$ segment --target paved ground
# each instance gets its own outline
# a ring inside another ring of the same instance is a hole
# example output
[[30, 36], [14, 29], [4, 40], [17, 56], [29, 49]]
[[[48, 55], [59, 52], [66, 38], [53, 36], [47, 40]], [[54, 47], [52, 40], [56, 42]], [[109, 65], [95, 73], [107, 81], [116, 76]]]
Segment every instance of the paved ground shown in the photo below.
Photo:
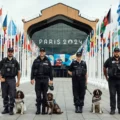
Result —
[[[117, 112], [117, 109], [115, 115], [109, 115], [109, 93], [107, 90], [103, 89], [101, 89], [103, 92], [102, 98], [102, 102], [103, 114], [94, 114], [90, 112], [91, 105], [91, 101], [92, 97], [89, 93], [90, 92], [86, 91], [85, 104], [84, 109], [82, 114], [78, 113], [74, 113], [73, 99], [71, 85], [71, 80], [70, 78], [66, 79], [62, 78], [57, 79], [59, 78], [55, 79], [54, 78], [54, 82], [55, 90], [53, 91], [54, 97], [59, 104], [64, 113], [60, 115], [35, 115], [36, 108], [35, 107], [35, 97], [34, 86], [32, 86], [29, 82], [21, 84], [22, 85], [18, 88], [24, 91], [25, 95], [25, 101], [27, 108], [27, 112], [23, 115], [18, 114], [11, 116], [7, 114], [8, 115], [1, 115], [0, 113], [0, 120], [120, 120], [120, 116]], [[88, 85], [88, 89], [91, 91], [92, 91], [97, 87], [90, 85]], [[0, 111], [4, 110], [3, 109], [2, 104], [2, 100], [0, 97]]]

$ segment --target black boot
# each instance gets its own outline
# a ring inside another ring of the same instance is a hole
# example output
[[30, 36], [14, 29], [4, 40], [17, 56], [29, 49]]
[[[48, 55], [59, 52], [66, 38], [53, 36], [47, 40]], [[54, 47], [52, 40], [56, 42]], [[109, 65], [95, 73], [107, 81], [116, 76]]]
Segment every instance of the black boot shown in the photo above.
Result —
[[14, 114], [13, 109], [13, 107], [10, 107], [9, 115], [13, 115]]
[[43, 115], [48, 113], [45, 111], [45, 106], [43, 106], [42, 109], [42, 113]]
[[120, 114], [120, 109], [118, 109], [118, 114]]
[[79, 106], [75, 106], [75, 113], [79, 113]]
[[115, 114], [115, 109], [111, 109], [110, 114], [113, 115]]
[[40, 106], [37, 106], [37, 108], [36, 115], [40, 114], [41, 110], [40, 112]]
[[82, 113], [83, 111], [83, 107], [81, 106], [79, 106], [79, 113]]
[[9, 112], [8, 107], [5, 107], [3, 111], [2, 110], [2, 114], [10, 113]]

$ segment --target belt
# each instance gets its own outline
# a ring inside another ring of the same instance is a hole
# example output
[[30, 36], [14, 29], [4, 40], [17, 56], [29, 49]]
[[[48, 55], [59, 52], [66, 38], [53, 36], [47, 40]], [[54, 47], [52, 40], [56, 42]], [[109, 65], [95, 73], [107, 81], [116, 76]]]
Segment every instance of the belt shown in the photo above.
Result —
[[4, 78], [6, 79], [12, 79], [16, 77], [14, 76], [10, 76], [8, 77], [8, 76]]
[[40, 76], [35, 78], [39, 79], [48, 79], [48, 77], [46, 76]]

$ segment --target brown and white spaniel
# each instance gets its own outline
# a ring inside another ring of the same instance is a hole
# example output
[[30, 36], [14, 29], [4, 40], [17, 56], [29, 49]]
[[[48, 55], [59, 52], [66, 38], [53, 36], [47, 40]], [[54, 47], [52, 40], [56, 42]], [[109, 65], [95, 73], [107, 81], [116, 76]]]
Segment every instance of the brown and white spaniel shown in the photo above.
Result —
[[21, 90], [17, 90], [19, 91], [16, 91], [15, 106], [14, 109], [14, 113], [19, 113], [23, 114], [26, 110], [26, 106], [24, 102], [24, 97], [25, 97], [23, 92]]
[[101, 105], [101, 99], [102, 91], [99, 89], [95, 89], [93, 92], [92, 102], [92, 106], [91, 111], [93, 113], [103, 113]]
[[47, 113], [50, 114], [54, 114], [52, 113], [56, 114], [60, 114], [63, 113], [60, 108], [58, 104], [56, 102], [54, 98], [53, 100], [53, 94], [51, 93], [47, 93]]

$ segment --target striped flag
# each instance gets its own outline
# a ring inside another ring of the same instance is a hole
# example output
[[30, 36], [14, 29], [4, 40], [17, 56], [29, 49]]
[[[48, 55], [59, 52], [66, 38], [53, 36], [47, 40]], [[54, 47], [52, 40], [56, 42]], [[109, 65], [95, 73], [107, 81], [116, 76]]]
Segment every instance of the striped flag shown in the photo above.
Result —
[[6, 15], [4, 20], [3, 23], [3, 28], [4, 34], [6, 34], [7, 26], [7, 15]]

